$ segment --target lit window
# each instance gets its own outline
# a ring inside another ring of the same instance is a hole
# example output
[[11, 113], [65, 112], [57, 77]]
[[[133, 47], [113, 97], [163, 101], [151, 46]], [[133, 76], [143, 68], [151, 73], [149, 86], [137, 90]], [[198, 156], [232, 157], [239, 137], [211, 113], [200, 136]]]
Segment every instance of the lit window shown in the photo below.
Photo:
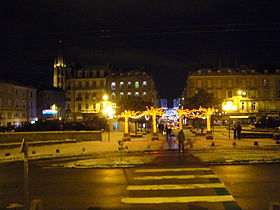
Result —
[[120, 92], [120, 95], [124, 95], [124, 93], [122, 92]]
[[147, 92], [143, 92], [143, 95], [147, 95]]
[[128, 89], [131, 89], [131, 82], [128, 82], [127, 85]]
[[112, 100], [115, 100], [116, 98], [116, 94], [114, 93], [112, 93]]
[[116, 89], [116, 84], [117, 83], [113, 82], [111, 84], [111, 89], [114, 90]]
[[138, 96], [139, 96], [139, 92], [135, 92], [135, 95]]
[[138, 89], [139, 87], [139, 82], [137, 82], [139, 81], [135, 82], [135, 88]]
[[127, 95], [131, 95], [131, 92], [128, 92]]
[[146, 87], [147, 85], [147, 81], [143, 81], [142, 85], [144, 86], [142, 87]]
[[123, 89], [124, 87], [124, 82], [120, 82], [120, 88]]
[[253, 102], [251, 104], [251, 109], [254, 110], [256, 109], [256, 104], [257, 103]]
[[245, 108], [245, 102], [241, 102], [241, 109], [244, 110]]

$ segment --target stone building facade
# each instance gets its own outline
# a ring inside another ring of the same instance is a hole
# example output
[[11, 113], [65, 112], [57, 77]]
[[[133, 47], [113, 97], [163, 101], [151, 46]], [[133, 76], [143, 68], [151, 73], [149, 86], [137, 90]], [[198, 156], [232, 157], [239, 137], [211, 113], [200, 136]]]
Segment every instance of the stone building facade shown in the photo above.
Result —
[[275, 116], [280, 114], [280, 69], [272, 70], [264, 70], [260, 72], [245, 67], [241, 67], [236, 69], [230, 68], [223, 68], [215, 70], [211, 69], [198, 69], [197, 71], [191, 72], [189, 74], [186, 81], [186, 85], [182, 97], [183, 101], [187, 101], [190, 97], [194, 96], [198, 89], [203, 89], [212, 94], [222, 102], [231, 101], [236, 104], [238, 110], [234, 110], [231, 112], [240, 113], [246, 113], [254, 115], [266, 114]]
[[36, 120], [36, 114], [37, 116], [36, 109], [36, 88], [29, 86], [24, 85], [17, 82], [1, 80], [0, 83], [0, 126], [8, 127], [13, 126], [17, 127], [31, 122]]
[[157, 93], [155, 86], [155, 84], [152, 76], [146, 72], [141, 71], [137, 70], [130, 70], [132, 71], [123, 72], [111, 73], [111, 74], [108, 78], [108, 92], [110, 95], [111, 100], [117, 103], [118, 104], [124, 98], [128, 98], [126, 99], [138, 97], [144, 101], [148, 102], [154, 106], [156, 107], [158, 106]]

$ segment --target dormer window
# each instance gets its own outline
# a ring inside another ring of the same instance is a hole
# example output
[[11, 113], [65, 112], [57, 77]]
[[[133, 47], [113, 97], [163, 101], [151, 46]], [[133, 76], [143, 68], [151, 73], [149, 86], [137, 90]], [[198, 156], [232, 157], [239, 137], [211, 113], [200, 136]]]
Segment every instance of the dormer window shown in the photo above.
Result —
[[112, 82], [111, 85], [111, 89], [114, 90], [116, 89], [116, 82]]
[[268, 74], [268, 70], [264, 70], [264, 74], [267, 75]]
[[245, 75], [246, 74], [246, 70], [242, 70], [242, 75]]
[[201, 70], [199, 70], [197, 71], [198, 75], [201, 75]]
[[207, 74], [208, 72], [208, 75], [211, 75], [212, 71], [210, 70], [208, 70]]
[[217, 75], [221, 75], [221, 70], [217, 70]]
[[255, 70], [251, 70], [250, 73], [251, 71], [251, 75], [255, 75]]
[[227, 71], [229, 76], [230, 75], [232, 74], [232, 71], [230, 70]]
[[278, 69], [276, 69], [276, 74], [279, 75], [280, 74], [280, 70]]

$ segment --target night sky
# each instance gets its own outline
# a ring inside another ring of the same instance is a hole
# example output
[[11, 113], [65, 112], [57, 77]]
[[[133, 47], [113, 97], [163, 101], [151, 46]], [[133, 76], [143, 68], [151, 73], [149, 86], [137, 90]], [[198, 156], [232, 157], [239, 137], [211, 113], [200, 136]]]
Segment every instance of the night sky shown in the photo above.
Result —
[[179, 97], [183, 89], [187, 73], [200, 67], [218, 67], [219, 62], [224, 66], [231, 66], [243, 64], [254, 64], [264, 66], [279, 66], [280, 52], [280, 0], [262, 0], [234, 0], [95, 0], [10, 0], [1, 2], [0, 22], [1, 26], [0, 53], [1, 63], [0, 74], [2, 78], [13, 78], [37, 85], [51, 84], [53, 60], [57, 53], [58, 45], [58, 40], [63, 40], [63, 54], [67, 62], [81, 62], [83, 66], [96, 65], [108, 63], [121, 67], [132, 67], [141, 66], [153, 74], [161, 97], [171, 98]]

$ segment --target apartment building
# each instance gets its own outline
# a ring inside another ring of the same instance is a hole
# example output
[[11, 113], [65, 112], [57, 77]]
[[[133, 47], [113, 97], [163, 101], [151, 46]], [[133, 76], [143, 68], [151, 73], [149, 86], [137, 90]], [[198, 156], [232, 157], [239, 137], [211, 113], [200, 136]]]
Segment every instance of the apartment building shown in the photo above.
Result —
[[[108, 92], [110, 95], [111, 100], [117, 103], [117, 104], [120, 103], [123, 98], [128, 98], [126, 99], [138, 97], [144, 101], [148, 102], [152, 104], [156, 107], [158, 106], [157, 93], [155, 86], [155, 84], [153, 78], [149, 73], [141, 71], [135, 69], [125, 72], [121, 72], [113, 73], [112, 72], [108, 78]], [[131, 97], [134, 96], [136, 97]]]
[[186, 85], [182, 96], [183, 102], [194, 96], [198, 89], [203, 89], [212, 94], [217, 98], [224, 102], [231, 101], [236, 104], [237, 110], [232, 110], [232, 112], [239, 113], [245, 113], [255, 115], [265, 114], [272, 115], [280, 115], [280, 69], [272, 70], [264, 70], [260, 73], [253, 69], [242, 66], [235, 69], [231, 68], [223, 68], [215, 70], [211, 69], [198, 69], [197, 71], [191, 72], [189, 74], [186, 81]]
[[100, 102], [103, 100], [103, 96], [107, 93], [107, 78], [112, 69], [107, 65], [102, 66], [95, 66], [83, 68], [75, 71], [71, 73], [71, 77], [66, 78], [65, 94], [66, 104], [66, 111], [68, 120], [77, 120], [81, 121], [87, 117], [91, 115], [96, 115], [102, 111], [102, 106]]
[[31, 123], [31, 122], [36, 120], [36, 93], [37, 89], [30, 86], [24, 85], [14, 81], [9, 81], [1, 80], [0, 83], [0, 126], [6, 127], [13, 126], [18, 127], [27, 123]]

